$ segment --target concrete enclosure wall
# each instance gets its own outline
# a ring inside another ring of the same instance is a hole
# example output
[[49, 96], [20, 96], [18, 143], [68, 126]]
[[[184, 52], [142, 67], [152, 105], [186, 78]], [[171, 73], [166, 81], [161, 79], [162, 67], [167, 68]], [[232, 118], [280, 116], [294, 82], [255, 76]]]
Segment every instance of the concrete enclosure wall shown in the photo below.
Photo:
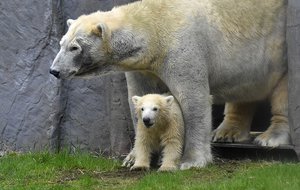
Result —
[[32, 0], [1, 0], [0, 5], [0, 134], [0, 150], [19, 150], [23, 151], [49, 149], [56, 150], [65, 147], [71, 147], [120, 155], [128, 152], [131, 145], [131, 138], [133, 134], [131, 121], [129, 113], [126, 83], [125, 77], [123, 73], [88, 80], [76, 79], [65, 81], [58, 80], [49, 74], [49, 67], [59, 49], [59, 41], [66, 29], [65, 23], [68, 18], [76, 18], [82, 14], [86, 14], [99, 10], [109, 10], [114, 6], [130, 2], [133, 0], [74, 0], [70, 1], [56, 0], [46, 0], [42, 1]]

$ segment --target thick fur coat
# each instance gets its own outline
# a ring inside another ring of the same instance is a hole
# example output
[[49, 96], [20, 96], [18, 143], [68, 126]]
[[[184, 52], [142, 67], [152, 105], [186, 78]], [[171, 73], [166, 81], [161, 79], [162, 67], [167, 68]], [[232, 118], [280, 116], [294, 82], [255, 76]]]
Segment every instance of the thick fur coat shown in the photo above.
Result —
[[131, 170], [142, 169], [149, 169], [151, 160], [151, 154], [155, 153], [162, 152], [162, 164], [159, 169], [159, 171], [169, 171], [177, 169], [182, 153], [184, 137], [184, 123], [182, 114], [179, 105], [173, 96], [154, 94], [148, 94], [142, 97], [136, 96], [132, 96], [132, 101], [135, 106], [135, 111], [138, 119], [134, 147], [133, 149], [134, 155], [128, 155], [123, 165], [132, 165]]

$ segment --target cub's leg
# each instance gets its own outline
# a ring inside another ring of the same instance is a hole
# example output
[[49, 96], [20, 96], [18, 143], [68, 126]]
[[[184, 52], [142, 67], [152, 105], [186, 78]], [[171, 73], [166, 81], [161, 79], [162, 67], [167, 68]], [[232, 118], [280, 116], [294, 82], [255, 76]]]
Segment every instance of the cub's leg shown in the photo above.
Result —
[[219, 126], [218, 128], [213, 131], [213, 142], [242, 142], [247, 141], [250, 139], [250, 135], [249, 135], [251, 124], [253, 117], [255, 109], [255, 103], [226, 103], [225, 108], [225, 113], [224, 111], [225, 116], [223, 121]]
[[290, 144], [290, 131], [288, 123], [288, 99], [287, 76], [286, 76], [281, 79], [281, 80], [275, 89], [271, 97], [271, 111], [272, 113], [271, 124], [267, 130], [262, 134], [258, 136], [255, 140], [256, 143], [263, 146], [269, 146], [274, 147], [285, 144]]
[[179, 140], [175, 139], [171, 139], [164, 143], [165, 145], [163, 151], [162, 165], [161, 166], [159, 169], [159, 171], [172, 171], [177, 169], [181, 157], [183, 145], [182, 145], [183, 143]]
[[[169, 91], [166, 85], [157, 77], [149, 72], [125, 72], [128, 90], [128, 96], [131, 115], [131, 116], [133, 123], [134, 130], [136, 130], [137, 120], [136, 116], [135, 115], [135, 111], [134, 106], [131, 100], [132, 96], [136, 95], [141, 96], [151, 93], [156, 93], [161, 94], [165, 93]], [[135, 158], [135, 153], [134, 149], [132, 149], [123, 162], [123, 166], [130, 167], [134, 164]]]
[[[151, 139], [148, 134], [143, 132], [144, 131], [139, 131], [137, 130], [136, 138], [134, 148], [135, 159], [134, 164], [130, 169], [131, 170], [148, 170], [150, 167], [151, 156], [152, 150], [152, 143]], [[139, 125], [138, 128], [140, 127]]]

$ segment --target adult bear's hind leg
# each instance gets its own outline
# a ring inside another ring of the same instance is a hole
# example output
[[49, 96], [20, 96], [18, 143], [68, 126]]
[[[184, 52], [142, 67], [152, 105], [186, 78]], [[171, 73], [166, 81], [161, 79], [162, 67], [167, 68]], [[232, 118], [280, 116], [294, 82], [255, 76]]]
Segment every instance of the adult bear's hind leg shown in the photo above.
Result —
[[250, 140], [250, 135], [249, 135], [251, 124], [253, 118], [255, 107], [255, 103], [226, 103], [224, 112], [225, 116], [223, 121], [218, 127], [218, 128], [213, 131], [213, 135], [212, 138], [213, 142], [244, 142]]
[[283, 77], [275, 89], [271, 97], [271, 111], [272, 113], [271, 124], [269, 127], [264, 133], [260, 135], [255, 139], [255, 143], [256, 143], [263, 146], [267, 146], [276, 147], [280, 145], [286, 144], [290, 144], [290, 131], [288, 123], [288, 91], [287, 76]]

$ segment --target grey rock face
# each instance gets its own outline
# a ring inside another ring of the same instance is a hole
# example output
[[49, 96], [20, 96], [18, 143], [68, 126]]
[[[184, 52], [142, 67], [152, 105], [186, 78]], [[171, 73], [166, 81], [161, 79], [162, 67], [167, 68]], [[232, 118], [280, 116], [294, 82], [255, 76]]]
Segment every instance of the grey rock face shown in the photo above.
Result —
[[48, 68], [54, 56], [57, 48], [57, 38], [59, 31], [55, 26], [56, 16], [54, 16], [52, 1], [45, 1], [41, 2], [35, 1], [1, 1], [0, 7], [0, 50], [0, 82], [0, 130], [1, 134], [0, 138], [2, 146], [11, 149], [25, 150], [34, 149], [39, 149], [47, 147], [52, 138], [54, 127], [53, 119], [59, 102], [59, 81], [53, 79], [48, 73]]
[[65, 21], [69, 18], [76, 18], [82, 14], [86, 14], [99, 10], [110, 10], [113, 6], [131, 2], [130, 0], [108, 1], [89, 0], [85, 1], [75, 0], [70, 1], [50, 0], [41, 1], [31, 0], [24, 1], [18, 0], [2, 0], [0, 4], [0, 132], [0, 149], [19, 150], [23, 151], [48, 149], [55, 150], [65, 147], [70, 147], [119, 155], [127, 152], [131, 145], [131, 137], [133, 133], [131, 126], [131, 121], [129, 113], [126, 82], [125, 75], [121, 73], [109, 76], [95, 78], [90, 80], [76, 79], [65, 81], [58, 80], [49, 74], [49, 67], [59, 49], [59, 41], [65, 30]]
[[299, 161], [300, 159], [300, 101], [300, 87], [299, 85], [300, 81], [300, 77], [299, 75], [300, 69], [299, 65], [300, 57], [300, 1], [294, 0], [290, 0], [288, 5], [287, 18], [287, 35], [288, 51], [289, 71], [288, 69], [289, 77], [289, 123], [291, 130], [292, 141], [295, 146], [295, 150], [297, 154]]

